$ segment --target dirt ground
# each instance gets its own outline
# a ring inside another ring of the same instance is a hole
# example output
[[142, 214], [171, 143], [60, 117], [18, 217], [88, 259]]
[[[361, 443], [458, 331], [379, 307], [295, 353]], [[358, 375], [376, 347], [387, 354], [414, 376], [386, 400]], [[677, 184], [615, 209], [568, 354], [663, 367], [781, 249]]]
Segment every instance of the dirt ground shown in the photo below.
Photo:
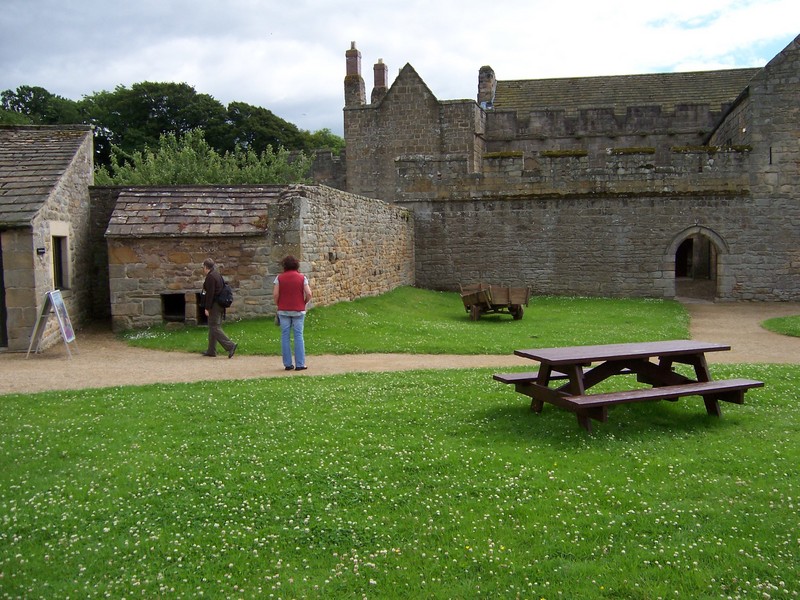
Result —
[[[212, 359], [197, 354], [155, 351], [129, 347], [116, 339], [109, 330], [94, 330], [77, 331], [75, 343], [70, 344], [71, 357], [62, 342], [40, 353], [0, 353], [0, 394], [91, 388], [152, 383], [187, 382], [204, 380], [239, 379], [288, 376], [299, 377], [354, 372], [403, 370], [421, 368], [455, 368], [523, 366], [531, 362], [515, 356], [474, 356], [379, 354], [340, 356], [311, 354], [308, 358], [309, 369], [303, 372], [285, 372], [279, 358], [237, 355], [230, 359], [224, 354]], [[730, 344], [731, 352], [710, 353], [707, 358], [710, 363], [778, 363], [800, 364], [800, 339], [777, 335], [763, 329], [759, 324], [767, 318], [800, 314], [800, 303], [719, 303], [686, 301], [691, 317], [691, 337], [696, 340]]]

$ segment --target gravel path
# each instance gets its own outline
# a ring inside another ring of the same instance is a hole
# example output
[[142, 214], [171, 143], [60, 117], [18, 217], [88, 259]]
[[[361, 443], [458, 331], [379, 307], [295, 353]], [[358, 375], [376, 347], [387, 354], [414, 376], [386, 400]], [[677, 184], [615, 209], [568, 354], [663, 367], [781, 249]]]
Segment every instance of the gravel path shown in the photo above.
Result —
[[[62, 342], [39, 354], [0, 353], [0, 394], [91, 388], [121, 385], [290, 376], [308, 376], [349, 372], [392, 371], [422, 368], [454, 368], [523, 366], [531, 362], [514, 356], [477, 356], [377, 354], [343, 356], [309, 355], [309, 370], [300, 373], [284, 371], [279, 358], [238, 355], [229, 360], [224, 354], [213, 360], [196, 354], [173, 352], [169, 353], [130, 347], [119, 341], [108, 331], [78, 331], [70, 359]], [[698, 340], [730, 344], [731, 352], [710, 353], [709, 363], [781, 363], [800, 364], [800, 339], [772, 334], [759, 326], [767, 318], [800, 314], [800, 303], [732, 303], [686, 302], [691, 316], [691, 338]]]

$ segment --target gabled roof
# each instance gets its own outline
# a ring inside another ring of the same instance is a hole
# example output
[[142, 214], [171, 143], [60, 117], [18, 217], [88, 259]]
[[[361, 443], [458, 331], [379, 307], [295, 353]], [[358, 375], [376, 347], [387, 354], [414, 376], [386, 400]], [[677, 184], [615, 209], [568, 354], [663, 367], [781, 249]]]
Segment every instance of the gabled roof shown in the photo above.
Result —
[[736, 100], [760, 68], [714, 71], [572, 78], [497, 81], [494, 105], [495, 110], [514, 110], [521, 113], [545, 110], [565, 110], [568, 115], [575, 115], [580, 109], [597, 108], [613, 108], [616, 114], [624, 115], [628, 107], [659, 105], [664, 112], [672, 112], [678, 104], [709, 104], [711, 111], [721, 111]]
[[288, 186], [278, 185], [258, 186], [184, 186], [138, 187], [125, 188], [120, 192], [106, 232], [106, 237], [177, 237], [242, 236], [263, 235], [267, 228], [267, 207], [277, 202]]
[[768, 69], [776, 67], [789, 58], [791, 54], [796, 52], [800, 46], [800, 35], [798, 35], [780, 52], [769, 61], [764, 69]]
[[90, 126], [14, 126], [0, 125], [0, 226], [25, 226], [29, 225], [71, 163], [80, 147], [91, 133]]
[[425, 82], [419, 75], [410, 63], [406, 63], [400, 71], [388, 90], [379, 103], [384, 102], [387, 98], [391, 98], [398, 93], [397, 90], [404, 86], [418, 86], [424, 89], [425, 93], [429, 95], [429, 98], [435, 101], [436, 97]]

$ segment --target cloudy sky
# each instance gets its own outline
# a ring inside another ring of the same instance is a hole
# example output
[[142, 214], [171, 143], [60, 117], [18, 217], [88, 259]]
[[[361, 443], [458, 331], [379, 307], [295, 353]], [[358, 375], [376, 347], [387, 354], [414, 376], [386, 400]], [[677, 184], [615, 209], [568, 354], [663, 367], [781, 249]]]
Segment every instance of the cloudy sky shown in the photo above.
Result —
[[476, 98], [479, 67], [490, 64], [500, 80], [705, 70], [762, 66], [800, 34], [800, 2], [796, 0], [576, 0], [261, 0], [3, 0], [0, 9], [0, 91], [24, 85], [41, 86], [52, 93], [76, 100], [92, 93], [145, 81], [183, 82], [225, 104], [239, 100], [268, 110], [310, 132], [326, 127], [341, 136], [345, 53], [353, 40], [362, 54], [362, 71], [368, 98], [373, 84], [372, 65], [381, 58], [388, 65], [390, 84], [404, 64], [410, 63], [440, 100]]

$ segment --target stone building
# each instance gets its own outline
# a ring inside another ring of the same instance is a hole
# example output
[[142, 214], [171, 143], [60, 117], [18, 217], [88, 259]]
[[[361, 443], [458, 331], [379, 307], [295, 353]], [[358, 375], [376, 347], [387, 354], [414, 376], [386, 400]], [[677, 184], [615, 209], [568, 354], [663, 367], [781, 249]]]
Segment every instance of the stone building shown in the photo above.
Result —
[[[33, 329], [49, 291], [60, 289], [72, 323], [77, 328], [87, 319], [92, 301], [93, 261], [89, 188], [93, 179], [93, 140], [90, 128], [85, 126], [55, 127], [0, 126], [0, 349], [23, 351], [29, 348]], [[49, 319], [41, 343], [46, 346], [59, 338], [56, 319]]]
[[221, 273], [235, 290], [235, 300], [227, 318], [250, 318], [275, 314], [272, 292], [274, 278], [280, 271], [279, 261], [288, 254], [298, 257], [313, 289], [316, 306], [387, 292], [399, 286], [413, 284], [413, 219], [406, 209], [315, 184], [286, 186], [183, 186], [120, 188], [106, 233], [108, 244], [108, 283], [113, 329], [120, 330], [169, 322], [205, 324], [205, 316], [198, 308], [198, 296], [203, 283], [202, 262], [207, 256], [216, 260]]
[[383, 61], [374, 64], [374, 87], [368, 104], [361, 69], [361, 55], [354, 42], [346, 55], [344, 129], [346, 144], [346, 190], [409, 207], [415, 216], [417, 286], [451, 290], [476, 281], [530, 286], [535, 294], [673, 297], [688, 284], [704, 284], [712, 297], [721, 300], [798, 300], [800, 296], [800, 104], [800, 49], [797, 38], [762, 68], [703, 72], [512, 81], [498, 80], [490, 66], [479, 69], [477, 100], [438, 100], [411, 65], [406, 64], [389, 87]]

